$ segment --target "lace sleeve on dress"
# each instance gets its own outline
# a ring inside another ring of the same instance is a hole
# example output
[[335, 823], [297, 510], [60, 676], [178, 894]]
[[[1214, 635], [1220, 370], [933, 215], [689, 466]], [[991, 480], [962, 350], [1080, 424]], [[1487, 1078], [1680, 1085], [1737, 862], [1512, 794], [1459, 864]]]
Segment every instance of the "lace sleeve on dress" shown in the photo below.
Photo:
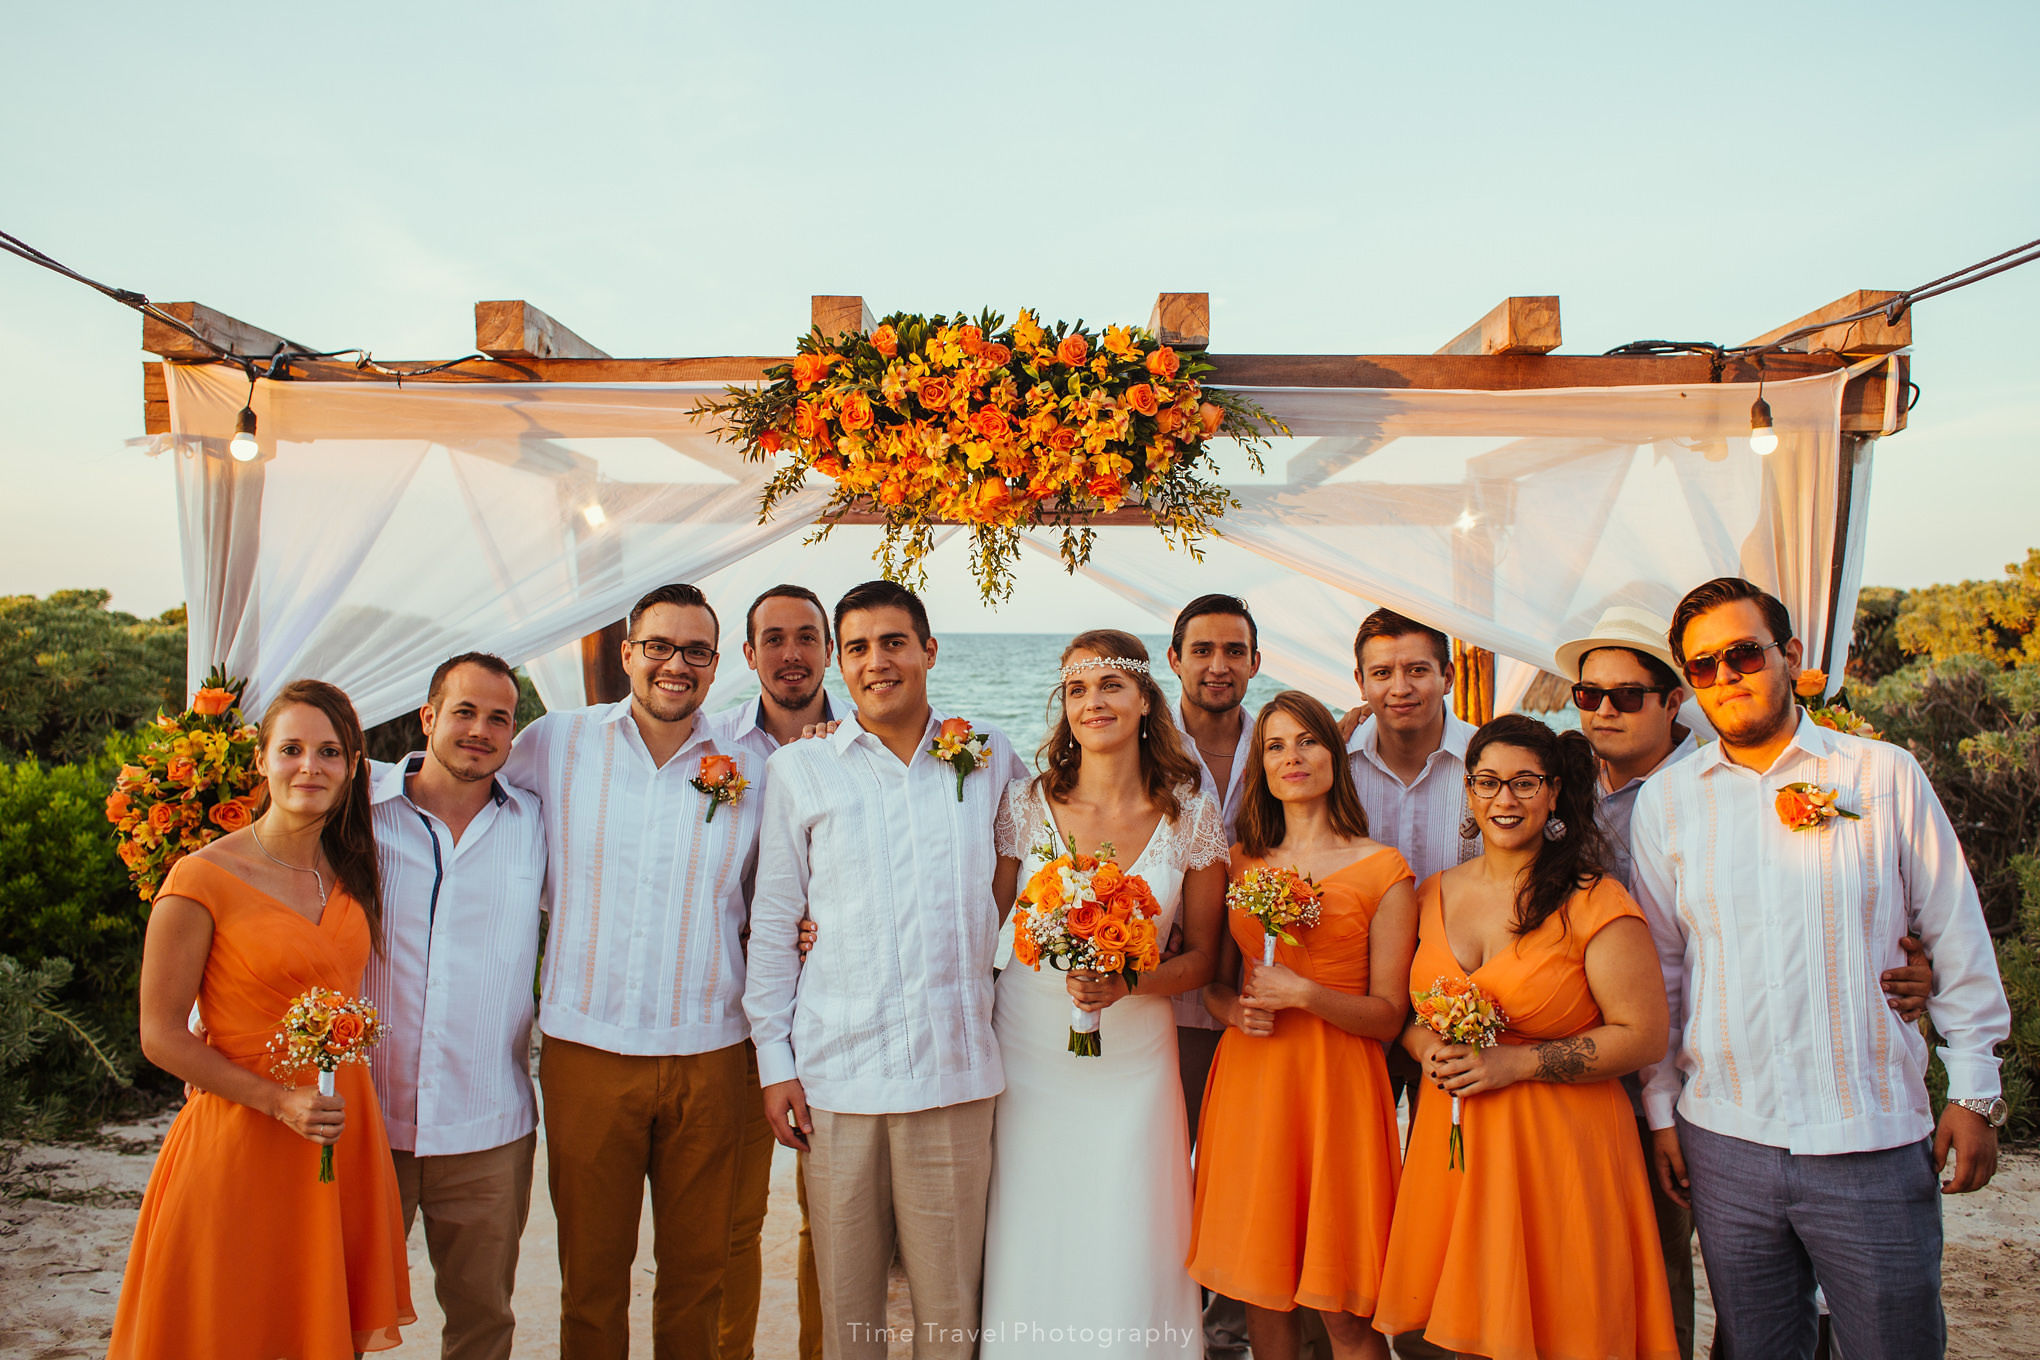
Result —
[[1200, 791], [1193, 796], [1189, 843], [1185, 864], [1190, 870], [1229, 862], [1230, 843], [1217, 802], [1208, 794]]
[[995, 825], [995, 848], [999, 857], [1024, 861], [1029, 847], [1028, 842], [1032, 833], [1033, 811], [1033, 778], [1022, 778], [1011, 781], [1003, 792]]

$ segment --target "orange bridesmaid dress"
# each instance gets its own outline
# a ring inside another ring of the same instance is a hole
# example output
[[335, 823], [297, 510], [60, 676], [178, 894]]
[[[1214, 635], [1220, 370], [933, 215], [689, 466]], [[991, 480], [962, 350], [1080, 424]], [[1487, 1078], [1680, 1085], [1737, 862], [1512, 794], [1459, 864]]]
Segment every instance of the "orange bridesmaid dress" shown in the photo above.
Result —
[[[1256, 1038], [1229, 1027], [1218, 1045], [1200, 1118], [1190, 1273], [1202, 1286], [1260, 1308], [1285, 1312], [1299, 1306], [1368, 1316], [1376, 1311], [1401, 1160], [1396, 1115], [1381, 1042], [1348, 1032], [1297, 1008], [1276, 1012], [1272, 1035]], [[1384, 848], [1323, 878], [1320, 924], [1295, 931], [1299, 944], [1277, 943], [1276, 961], [1328, 987], [1363, 995], [1370, 986], [1369, 935], [1374, 914], [1389, 888], [1413, 877], [1401, 855]], [[1259, 921], [1234, 909], [1228, 923], [1242, 954], [1259, 960], [1265, 936]], [[1255, 866], [1235, 852], [1233, 877]]]
[[[208, 1360], [349, 1360], [357, 1352], [397, 1346], [399, 1326], [413, 1321], [399, 1197], [382, 1118], [365, 1065], [347, 1065], [335, 1075], [348, 1117], [334, 1149], [334, 1182], [319, 1183], [320, 1148], [275, 1119], [217, 1095], [197, 1093], [179, 1113], [166, 1136], [147, 1188], [129, 1255], [108, 1360], [204, 1357]], [[195, 899], [213, 916], [214, 935], [197, 999], [210, 1044], [242, 1067], [269, 1075], [268, 1044], [290, 1002], [314, 985], [358, 996], [371, 943], [367, 920], [358, 903], [336, 885], [318, 925], [210, 861], [188, 856], [174, 865], [160, 893]]]
[[[1427, 1083], [1421, 1087], [1389, 1244], [1389, 1264], [1375, 1324], [1387, 1333], [1421, 1330], [1426, 1340], [1453, 1352], [1501, 1360], [1678, 1360], [1662, 1252], [1633, 1111], [1618, 1079], [1572, 1084], [1527, 1080], [1461, 1100], [1464, 1166], [1449, 1168], [1450, 1097]], [[1439, 875], [1419, 889], [1419, 939], [1410, 977], [1413, 991], [1429, 990], [1443, 977], [1469, 976], [1503, 1007], [1509, 1021], [1502, 1044], [1534, 1043], [1581, 1033], [1602, 1024], [1583, 969], [1587, 944], [1606, 924], [1641, 914], [1627, 893], [1610, 878], [1572, 896], [1567, 908], [1468, 975], [1451, 952], [1442, 923]]]

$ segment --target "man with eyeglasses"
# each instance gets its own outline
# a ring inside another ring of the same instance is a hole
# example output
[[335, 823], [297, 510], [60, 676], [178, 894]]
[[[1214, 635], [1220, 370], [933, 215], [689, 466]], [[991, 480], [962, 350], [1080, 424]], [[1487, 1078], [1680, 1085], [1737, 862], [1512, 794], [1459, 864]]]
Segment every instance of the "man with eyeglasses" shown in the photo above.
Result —
[[[1782, 602], [1746, 580], [1720, 577], [1689, 592], [1673, 615], [1668, 645], [1720, 739], [1644, 783], [1631, 814], [1635, 894], [1653, 931], [1667, 984], [1672, 1033], [1666, 1059], [1643, 1073], [1656, 1172], [1666, 1194], [1692, 1208], [1727, 1355], [1811, 1358], [1816, 1338], [1815, 1282], [1827, 1297], [1840, 1350], [1852, 1360], [1943, 1355], [1940, 1194], [1977, 1190], [1992, 1177], [2004, 1113], [1994, 1047], [2009, 1034], [2009, 1013], [1977, 893], [1952, 826], [1917, 761], [1899, 746], [1820, 728], [1794, 702], [1802, 651]], [[1949, 1101], [1937, 1125], [1929, 1113], [1926, 1041], [1880, 1000], [1879, 972], [1901, 962], [1900, 938], [1912, 929], [1937, 965], [1927, 1011], [1944, 1044]], [[1936, 1186], [1952, 1150], [1952, 1177]]]
[[549, 859], [550, 928], [541, 976], [541, 1072], [549, 1185], [557, 1222], [562, 1288], [560, 1354], [570, 1360], [625, 1356], [640, 1213], [649, 1180], [654, 1236], [653, 1354], [658, 1357], [715, 1356], [740, 1144], [756, 1089], [748, 1083], [742, 933], [757, 854], [761, 799], [737, 783], [763, 774], [754, 755], [718, 737], [700, 710], [717, 672], [718, 625], [714, 612], [697, 587], [675, 584], [649, 591], [632, 609], [622, 657], [632, 693], [619, 703], [546, 714], [518, 736], [504, 777], [539, 794], [544, 807]]

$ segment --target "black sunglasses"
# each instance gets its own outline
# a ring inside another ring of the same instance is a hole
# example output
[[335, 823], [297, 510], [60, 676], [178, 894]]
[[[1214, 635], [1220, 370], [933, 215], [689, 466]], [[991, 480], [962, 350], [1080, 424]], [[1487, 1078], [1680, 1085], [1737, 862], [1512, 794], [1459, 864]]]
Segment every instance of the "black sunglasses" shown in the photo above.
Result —
[[1611, 699], [1617, 712], [1625, 714], [1633, 714], [1641, 711], [1646, 695], [1665, 695], [1674, 687], [1662, 686], [1626, 686], [1607, 688], [1582, 683], [1573, 685], [1572, 694], [1574, 705], [1583, 712], [1590, 713], [1598, 711], [1605, 699]]
[[1718, 665], [1725, 662], [1735, 674], [1748, 675], [1761, 671], [1766, 663], [1764, 652], [1782, 645], [1778, 643], [1760, 643], [1746, 641], [1734, 644], [1720, 652], [1690, 657], [1685, 662], [1684, 669], [1688, 678], [1696, 688], [1710, 688], [1716, 684]]

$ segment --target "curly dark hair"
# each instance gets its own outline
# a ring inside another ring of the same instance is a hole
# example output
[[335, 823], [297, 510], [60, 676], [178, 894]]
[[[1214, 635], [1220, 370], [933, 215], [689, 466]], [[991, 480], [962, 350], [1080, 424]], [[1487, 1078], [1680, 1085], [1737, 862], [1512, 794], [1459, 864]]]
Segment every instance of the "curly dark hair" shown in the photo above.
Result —
[[1483, 724], [1469, 741], [1465, 762], [1470, 777], [1487, 747], [1503, 744], [1528, 751], [1557, 784], [1557, 801], [1552, 815], [1563, 821], [1567, 832], [1557, 841], [1541, 839], [1527, 879], [1519, 886], [1513, 932], [1520, 936], [1530, 934], [1555, 914], [1569, 927], [1566, 906], [1575, 892], [1591, 887], [1606, 875], [1611, 850], [1597, 820], [1597, 767], [1591, 745], [1580, 731], [1557, 732], [1541, 721], [1511, 713]]

